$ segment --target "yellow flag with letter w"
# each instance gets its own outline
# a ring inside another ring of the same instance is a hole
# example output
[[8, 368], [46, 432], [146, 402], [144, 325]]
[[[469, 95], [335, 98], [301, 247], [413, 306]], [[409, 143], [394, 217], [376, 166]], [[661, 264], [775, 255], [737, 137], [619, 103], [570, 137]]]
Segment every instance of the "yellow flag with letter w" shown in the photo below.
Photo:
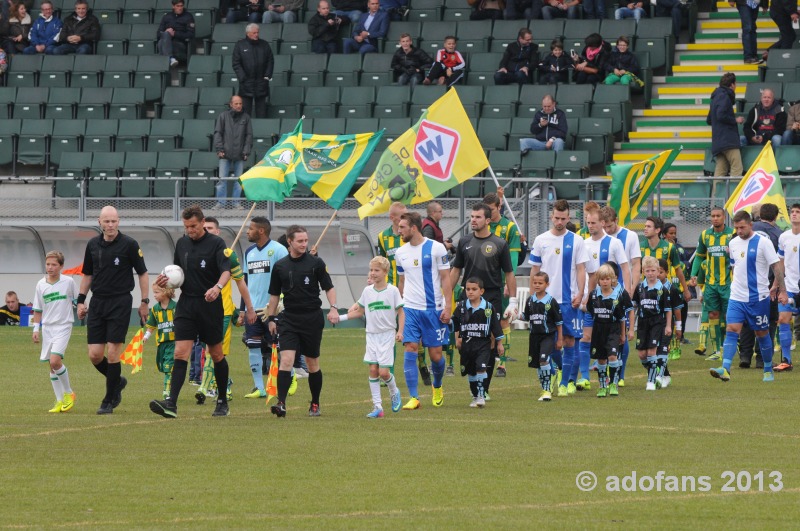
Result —
[[390, 204], [396, 201], [409, 205], [427, 202], [483, 171], [489, 164], [484, 152], [455, 89], [451, 89], [428, 108], [417, 123], [399, 137], [384, 151], [373, 174], [355, 194], [355, 198], [363, 205], [357, 210], [361, 219], [388, 211]]

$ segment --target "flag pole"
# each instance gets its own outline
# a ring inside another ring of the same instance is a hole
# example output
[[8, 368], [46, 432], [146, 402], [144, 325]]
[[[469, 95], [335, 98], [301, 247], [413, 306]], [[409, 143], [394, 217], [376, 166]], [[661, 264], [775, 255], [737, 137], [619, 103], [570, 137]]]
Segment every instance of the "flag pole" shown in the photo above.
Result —
[[[520, 225], [517, 221], [510, 204], [503, 193], [503, 199], [505, 203], [506, 207], [506, 212], [510, 217], [512, 221], [516, 224], [519, 229]], [[501, 186], [490, 164], [488, 168], [494, 182], [499, 189]]]
[[253, 203], [242, 224], [235, 238], [231, 244], [229, 248], [233, 250], [238, 242], [247, 222], [252, 214], [256, 206], [257, 202], [253, 200]]
[[330, 226], [338, 214], [338, 210], [334, 210], [333, 214], [327, 223], [318, 239], [311, 249], [311, 253], [315, 255], [317, 254], [317, 248], [319, 244], [325, 235]]

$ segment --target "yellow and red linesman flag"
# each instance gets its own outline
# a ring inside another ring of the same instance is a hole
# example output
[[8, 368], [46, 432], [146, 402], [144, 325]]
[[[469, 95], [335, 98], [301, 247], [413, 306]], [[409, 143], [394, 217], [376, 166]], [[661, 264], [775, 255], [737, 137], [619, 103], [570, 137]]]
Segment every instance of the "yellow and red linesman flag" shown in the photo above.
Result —
[[777, 205], [779, 213], [775, 223], [784, 230], [790, 227], [790, 221], [776, 160], [773, 151], [771, 141], [768, 141], [759, 155], [731, 195], [724, 207], [731, 217], [738, 211], [744, 210], [751, 214], [753, 206], [767, 203], [771, 203]]
[[266, 389], [267, 395], [266, 402], [268, 405], [272, 398], [277, 397], [277, 382], [279, 365], [278, 354], [278, 349], [276, 344], [272, 344], [271, 360]]
[[142, 368], [142, 361], [144, 328], [141, 328], [134, 336], [121, 355], [120, 360], [121, 362], [132, 366], [132, 374], [139, 372]]

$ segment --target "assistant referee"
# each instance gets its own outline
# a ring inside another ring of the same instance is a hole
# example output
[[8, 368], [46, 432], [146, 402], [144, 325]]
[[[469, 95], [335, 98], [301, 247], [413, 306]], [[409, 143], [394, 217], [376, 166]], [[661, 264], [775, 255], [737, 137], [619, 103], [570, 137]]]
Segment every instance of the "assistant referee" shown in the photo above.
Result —
[[[307, 252], [308, 242], [308, 232], [303, 226], [291, 225], [286, 232], [289, 254], [274, 264], [269, 287], [270, 298], [266, 315], [269, 321], [269, 333], [278, 333], [280, 354], [280, 366], [277, 383], [278, 401], [270, 410], [278, 417], [286, 417], [285, 401], [293, 378], [291, 372], [296, 354], [299, 350], [305, 356], [309, 373], [308, 380], [311, 398], [308, 415], [315, 417], [320, 415], [319, 399], [322, 387], [322, 373], [319, 366], [320, 347], [324, 325], [324, 320], [320, 311], [322, 304], [319, 292], [324, 289], [330, 308], [327, 318], [333, 324], [340, 322], [334, 287], [325, 263], [322, 259]], [[284, 310], [276, 323], [275, 314], [281, 294], [283, 295]]]
[[[88, 355], [95, 368], [106, 377], [106, 393], [96, 414], [111, 414], [120, 403], [122, 390], [127, 386], [127, 380], [121, 376], [120, 356], [125, 344], [132, 310], [132, 291], [135, 285], [131, 270], [135, 271], [139, 278], [141, 302], [137, 311], [143, 323], [146, 319], [148, 312], [149, 279], [142, 252], [137, 241], [119, 232], [119, 214], [113, 206], [105, 206], [101, 211], [98, 221], [102, 234], [91, 239], [87, 244], [82, 269], [82, 277], [77, 302], [78, 319], [84, 319], [88, 313], [87, 330]], [[85, 304], [90, 288], [93, 294], [90, 307]]]
[[[185, 278], [175, 312], [174, 324], [175, 336], [175, 358], [169, 399], [163, 400], [153, 400], [150, 404], [151, 411], [167, 418], [177, 418], [177, 403], [179, 394], [185, 380], [188, 363], [194, 342], [196, 338], [207, 345], [214, 364], [214, 373], [220, 389], [212, 416], [228, 416], [229, 410], [225, 386], [229, 376], [229, 367], [222, 350], [223, 332], [223, 303], [220, 292], [230, 279], [230, 262], [225, 253], [226, 245], [223, 239], [208, 232], [204, 227], [205, 216], [199, 206], [194, 205], [183, 209], [182, 218], [186, 234], [176, 242], [174, 263], [183, 269]], [[167, 278], [163, 273], [156, 279], [157, 285], [166, 286]]]

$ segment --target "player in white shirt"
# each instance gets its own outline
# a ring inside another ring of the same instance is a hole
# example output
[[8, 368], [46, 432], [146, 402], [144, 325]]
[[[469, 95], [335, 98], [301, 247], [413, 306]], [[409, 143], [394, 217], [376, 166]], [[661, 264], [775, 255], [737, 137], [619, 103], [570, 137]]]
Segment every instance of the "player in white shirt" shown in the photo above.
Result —
[[395, 252], [395, 259], [399, 278], [398, 287], [403, 297], [406, 318], [403, 330], [404, 351], [404, 372], [411, 399], [402, 407], [406, 410], [419, 409], [417, 362], [419, 343], [427, 347], [433, 370], [433, 406], [440, 407], [443, 402], [442, 379], [446, 366], [441, 347], [449, 341], [448, 326], [452, 312], [452, 286], [449, 280], [449, 263], [445, 245], [422, 236], [422, 220], [417, 212], [402, 213], [398, 228], [400, 235], [406, 243]]
[[[788, 302], [784, 282], [784, 267], [770, 240], [753, 232], [751, 215], [745, 211], [739, 211], [734, 215], [733, 223], [737, 236], [730, 241], [729, 248], [730, 260], [733, 271], [730, 297], [726, 318], [726, 335], [723, 348], [723, 367], [711, 369], [711, 375], [724, 381], [730, 380], [730, 370], [733, 358], [736, 354], [739, 336], [744, 322], [753, 330], [757, 338], [764, 363], [764, 374], [763, 381], [770, 382], [774, 380], [772, 365], [773, 349], [772, 341], [768, 333], [770, 309], [770, 298], [779, 297], [783, 303]], [[768, 275], [771, 266], [775, 278], [772, 287], [769, 286]]]
[[[549, 274], [550, 282], [547, 292], [561, 304], [563, 321], [564, 351], [562, 363], [562, 378], [567, 379], [571, 373], [573, 364], [577, 361], [575, 357], [575, 339], [582, 337], [582, 316], [579, 308], [585, 304], [584, 296], [588, 258], [583, 239], [565, 228], [570, 219], [569, 206], [566, 200], [556, 200], [551, 217], [552, 228], [534, 239], [529, 259], [531, 266], [531, 293], [535, 292], [532, 283], [535, 274], [541, 270]], [[562, 380], [563, 385], [559, 385], [558, 397], [574, 393], [576, 388], [573, 381], [568, 385]], [[594, 272], [590, 272], [589, 277], [593, 282]]]
[[56, 398], [56, 402], [50, 413], [66, 412], [73, 408], [75, 395], [71, 387], [67, 367], [62, 363], [71, 336], [73, 321], [73, 302], [77, 299], [78, 289], [72, 277], [62, 276], [61, 271], [64, 264], [64, 255], [58, 251], [51, 251], [46, 254], [45, 260], [46, 276], [37, 283], [33, 309], [33, 317], [34, 321], [32, 337], [34, 343], [41, 343], [40, 361], [50, 363], [50, 379]]
[[800, 204], [795, 203], [791, 206], [790, 213], [791, 228], [787, 230], [779, 237], [778, 257], [783, 261], [785, 274], [786, 293], [779, 296], [779, 338], [782, 354], [782, 362], [773, 368], [775, 372], [781, 372], [792, 369], [791, 347], [792, 339], [792, 330], [791, 323], [792, 315], [796, 315], [800, 312], [793, 302], [794, 298], [797, 294], [800, 282]]
[[[600, 207], [595, 202], [591, 201], [584, 206], [584, 221], [590, 236], [584, 242], [589, 260], [586, 265], [587, 275], [596, 272], [600, 266], [611, 261], [619, 266], [619, 277], [623, 286], [631, 285], [630, 270], [626, 253], [620, 240], [605, 233], [600, 217]], [[576, 382], [576, 388], [587, 390], [591, 388], [590, 381], [591, 348], [593, 317], [591, 313], [583, 311], [583, 331], [578, 350], [579, 364], [573, 364], [572, 372], [568, 379]], [[594, 287], [587, 276], [585, 295], [586, 300]], [[580, 368], [580, 379], [577, 375]]]
[[[622, 243], [627, 256], [630, 269], [630, 276], [631, 280], [630, 284], [625, 284], [624, 286], [632, 297], [636, 286], [642, 277], [641, 264], [642, 255], [638, 236], [635, 232], [628, 229], [617, 224], [618, 218], [616, 211], [612, 208], [607, 206], [601, 209], [601, 219], [606, 233], [611, 236], [618, 238]], [[622, 364], [619, 373], [619, 386], [624, 388], [624, 382], [625, 370], [630, 349], [628, 341], [626, 336], [622, 351], [621, 360]]]

